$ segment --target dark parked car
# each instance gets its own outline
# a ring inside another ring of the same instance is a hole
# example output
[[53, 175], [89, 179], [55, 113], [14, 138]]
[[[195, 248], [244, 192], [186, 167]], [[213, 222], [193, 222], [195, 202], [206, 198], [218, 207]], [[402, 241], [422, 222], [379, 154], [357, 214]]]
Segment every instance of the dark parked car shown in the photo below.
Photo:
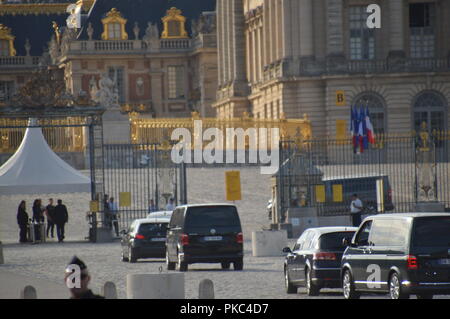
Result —
[[136, 262], [138, 259], [147, 258], [164, 258], [165, 256], [167, 227], [170, 220], [166, 217], [158, 217], [156, 218], [151, 218], [135, 220], [130, 226], [128, 230], [124, 232], [121, 240], [122, 250], [122, 261], [128, 261], [132, 263]]
[[389, 294], [392, 299], [407, 299], [413, 294], [422, 299], [431, 299], [436, 294], [450, 294], [450, 214], [440, 213], [411, 213], [409, 214], [391, 214], [374, 216], [365, 219], [346, 250], [342, 259], [342, 282], [345, 299], [352, 299], [359, 298], [362, 293], [380, 293]]
[[353, 236], [357, 228], [351, 227], [324, 227], [320, 228], [311, 228], [306, 230], [300, 237], [292, 250], [284, 247], [283, 252], [288, 253], [285, 260], [284, 267], [286, 289], [287, 293], [297, 293], [298, 286], [305, 286], [308, 295], [313, 296], [319, 294], [321, 288], [337, 288], [341, 286], [340, 277], [340, 267], [342, 255], [346, 247], [343, 245], [343, 241], [346, 237], [349, 241]]
[[214, 205], [210, 205], [189, 205], [177, 207], [174, 211], [171, 218], [167, 238], [167, 244], [166, 262], [168, 270], [173, 270], [176, 268], [180, 271], [187, 271], [189, 264], [200, 263], [220, 263], [223, 269], [229, 269], [232, 262], [235, 270], [243, 270], [243, 237], [241, 225], [237, 209], [234, 205], [228, 205], [224, 204]]
[[[384, 175], [373, 175], [369, 175], [337, 176], [324, 178], [323, 181], [325, 188], [326, 203], [321, 207], [322, 213], [332, 215], [343, 213], [348, 213], [352, 195], [356, 193], [363, 202], [365, 211], [371, 214], [377, 212], [377, 180], [383, 180], [384, 207], [384, 211], [392, 211], [394, 207], [392, 200], [392, 191], [388, 176]], [[342, 185], [343, 199], [343, 203], [335, 203], [333, 200], [333, 185]]]

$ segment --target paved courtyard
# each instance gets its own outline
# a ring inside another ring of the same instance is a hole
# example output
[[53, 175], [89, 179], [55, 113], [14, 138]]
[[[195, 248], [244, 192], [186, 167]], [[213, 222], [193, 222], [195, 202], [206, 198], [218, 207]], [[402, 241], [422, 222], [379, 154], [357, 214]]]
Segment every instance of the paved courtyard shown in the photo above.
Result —
[[[87, 224], [84, 216], [88, 208], [89, 194], [54, 195], [41, 195], [0, 197], [0, 239], [4, 244], [5, 265], [0, 265], [0, 298], [18, 297], [26, 281], [38, 288], [38, 296], [49, 298], [66, 298], [62, 281], [65, 266], [73, 255], [77, 255], [87, 263], [93, 277], [92, 287], [97, 293], [106, 281], [111, 281], [117, 284], [120, 299], [126, 297], [126, 275], [132, 273], [158, 273], [160, 268], [166, 273], [164, 260], [142, 260], [135, 264], [124, 263], [120, 261], [120, 242], [101, 244], [89, 243], [83, 239], [87, 234]], [[245, 244], [245, 262], [244, 271], [240, 272], [220, 270], [220, 265], [191, 265], [185, 276], [186, 298], [198, 298], [198, 286], [201, 280], [207, 278], [214, 281], [216, 297], [225, 299], [246, 298], [307, 298], [301, 288], [297, 295], [287, 295], [284, 290], [283, 273], [283, 257], [255, 258], [251, 256], [251, 232], [268, 225], [267, 215], [265, 207], [270, 194], [270, 176], [261, 175], [258, 168], [246, 168], [241, 170], [243, 201], [237, 202], [244, 230]], [[45, 199], [51, 196], [57, 198], [62, 197], [69, 209], [70, 217], [67, 229], [67, 242], [60, 244], [52, 240], [44, 244], [30, 245], [17, 244], [18, 232], [15, 218], [17, 205], [21, 199], [27, 199], [29, 214], [31, 201], [37, 197]], [[197, 168], [188, 170], [188, 197], [190, 203], [225, 202], [224, 177], [224, 169], [204, 169]], [[319, 298], [342, 298], [340, 290], [326, 290]]]

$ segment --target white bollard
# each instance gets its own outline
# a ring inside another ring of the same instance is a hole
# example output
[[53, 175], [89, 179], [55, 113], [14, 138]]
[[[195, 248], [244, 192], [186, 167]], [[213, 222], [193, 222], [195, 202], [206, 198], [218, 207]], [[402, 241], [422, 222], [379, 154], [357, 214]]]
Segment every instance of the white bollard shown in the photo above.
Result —
[[21, 292], [20, 299], [37, 299], [37, 294], [36, 289], [32, 286], [27, 286], [23, 288]]
[[214, 293], [214, 286], [213, 282], [209, 279], [205, 279], [201, 281], [199, 285], [199, 299], [213, 299], [215, 298]]
[[185, 299], [185, 288], [184, 273], [172, 273], [168, 274], [127, 274], [127, 299]]
[[0, 264], [4, 264], [3, 250], [2, 243], [0, 240]]
[[272, 231], [268, 230], [266, 231], [257, 231], [252, 233], [252, 251], [253, 257], [275, 257], [283, 255], [282, 250], [287, 244], [287, 231], [284, 230], [280, 231]]
[[117, 292], [116, 285], [112, 282], [106, 282], [102, 288], [101, 295], [102, 295], [106, 298], [104, 299], [117, 299]]

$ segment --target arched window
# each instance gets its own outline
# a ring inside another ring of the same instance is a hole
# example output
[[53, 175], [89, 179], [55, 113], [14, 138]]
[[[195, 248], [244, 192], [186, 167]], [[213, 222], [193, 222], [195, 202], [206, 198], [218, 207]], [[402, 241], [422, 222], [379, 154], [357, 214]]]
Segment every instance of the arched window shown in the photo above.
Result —
[[413, 105], [414, 119], [414, 130], [419, 131], [423, 123], [425, 123], [430, 133], [434, 130], [444, 130], [447, 128], [446, 113], [447, 103], [444, 97], [440, 94], [436, 92], [431, 91], [427, 91], [419, 94], [416, 98]]
[[164, 17], [162, 19], [164, 29], [162, 33], [161, 38], [165, 39], [176, 38], [188, 38], [187, 30], [186, 32], [185, 28], [186, 18], [181, 15], [182, 11], [174, 7], [167, 10], [167, 15]]
[[116, 8], [112, 8], [106, 15], [106, 17], [102, 21], [103, 27], [104, 29], [102, 35], [102, 40], [128, 40], [128, 35], [125, 29], [126, 24], [127, 20], [123, 18], [120, 12]]
[[368, 107], [369, 109], [371, 122], [374, 128], [375, 134], [386, 133], [386, 123], [385, 106], [384, 101], [382, 97], [375, 93], [370, 92], [366, 92], [357, 96], [354, 101], [353, 105], [357, 107]]

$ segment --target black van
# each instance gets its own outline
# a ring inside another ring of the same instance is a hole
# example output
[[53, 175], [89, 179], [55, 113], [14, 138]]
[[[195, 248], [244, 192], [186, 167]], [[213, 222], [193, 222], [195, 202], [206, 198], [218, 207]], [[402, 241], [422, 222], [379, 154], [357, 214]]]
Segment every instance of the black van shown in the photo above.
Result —
[[233, 205], [222, 204], [216, 205], [206, 205], [189, 205], [177, 207], [173, 212], [169, 225], [166, 244], [166, 262], [168, 270], [172, 270], [187, 271], [189, 264], [200, 263], [220, 263], [223, 269], [229, 269], [232, 262], [235, 270], [243, 270], [243, 234], [237, 208]]
[[442, 213], [410, 213], [406, 214], [390, 214], [373, 216], [365, 219], [359, 228], [345, 252], [341, 264], [341, 274], [344, 296], [347, 299], [359, 298], [361, 293], [388, 293], [392, 299], [406, 299], [413, 294], [422, 299], [431, 299], [436, 294], [450, 294], [450, 214]]
[[[332, 215], [344, 213], [348, 214], [352, 195], [357, 194], [359, 198], [363, 201], [364, 207], [367, 211], [372, 213], [377, 210], [377, 180], [383, 179], [384, 207], [384, 211], [391, 211], [395, 209], [392, 200], [392, 191], [388, 175], [368, 174], [361, 174], [363, 175], [339, 176], [326, 177], [322, 181], [325, 187], [325, 191], [326, 201], [321, 209], [323, 214]], [[343, 202], [337, 203], [333, 201], [333, 185], [342, 185], [343, 195]]]

